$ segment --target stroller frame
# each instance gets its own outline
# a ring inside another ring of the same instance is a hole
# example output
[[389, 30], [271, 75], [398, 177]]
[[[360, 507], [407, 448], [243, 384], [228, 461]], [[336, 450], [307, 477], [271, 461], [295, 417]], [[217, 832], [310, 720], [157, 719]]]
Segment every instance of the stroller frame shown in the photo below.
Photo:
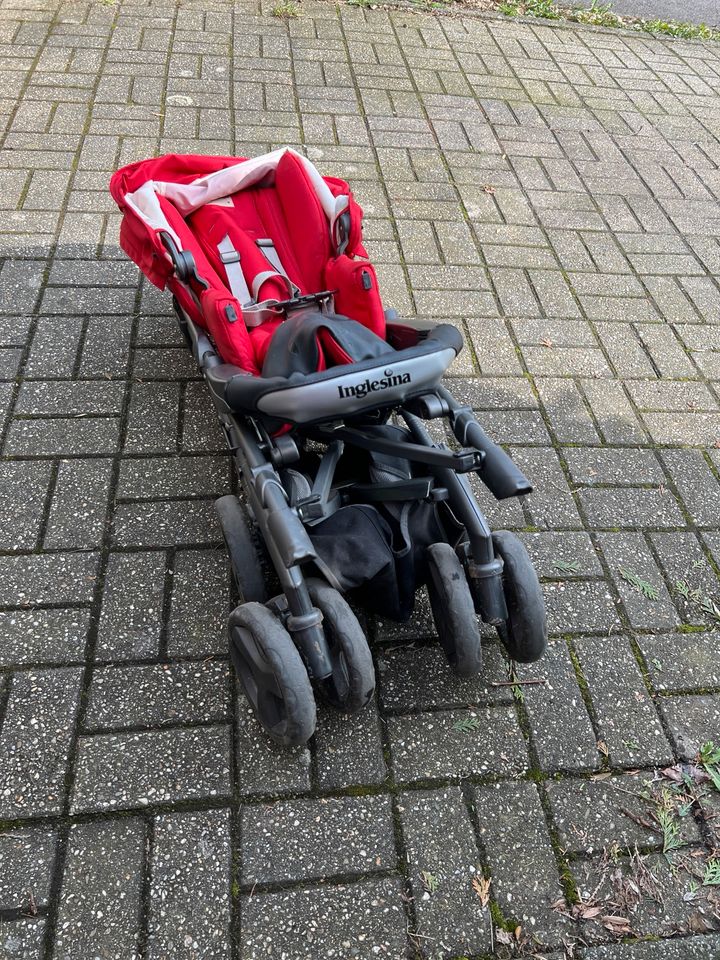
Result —
[[[322, 177], [307, 160], [288, 148], [251, 160], [170, 156], [125, 167], [113, 177], [110, 190], [124, 213], [120, 244], [155, 285], [170, 288], [180, 330], [208, 387], [244, 494], [219, 497], [216, 507], [241, 602], [228, 617], [230, 656], [258, 720], [272, 738], [286, 746], [305, 743], [316, 729], [315, 693], [347, 714], [362, 708], [375, 692], [374, 666], [364, 631], [343, 594], [355, 595], [384, 615], [401, 621], [410, 615], [417, 586], [426, 583], [436, 630], [449, 663], [462, 676], [476, 675], [482, 666], [478, 617], [495, 627], [511, 659], [528, 662], [540, 658], [547, 642], [544, 602], [537, 576], [522, 541], [507, 531], [492, 532], [467, 479], [474, 472], [498, 500], [532, 493], [532, 485], [504, 451], [487, 436], [468, 405], [459, 404], [440, 379], [463, 345], [455, 325], [399, 321], [394, 311], [382, 309], [373, 268], [361, 243], [361, 213], [346, 182]], [[217, 208], [234, 207], [230, 192], [251, 189], [285, 190], [285, 202], [309, 202], [306, 212], [322, 233], [330, 225], [327, 267], [300, 286], [289, 279], [270, 239], [218, 238], [229, 227]], [[209, 212], [205, 225], [226, 270], [232, 296], [182, 217], [202, 209]], [[320, 328], [338, 336], [325, 359], [308, 360], [307, 348], [292, 339], [307, 330], [318, 340]], [[266, 353], [277, 342], [274, 364], [254, 360], [245, 322], [265, 339]], [[447, 420], [459, 449], [434, 440], [424, 423]], [[268, 599], [256, 532], [281, 590]], [[254, 299], [239, 299], [239, 264], [249, 262]], [[271, 342], [256, 328], [272, 317]], [[271, 297], [260, 297], [266, 283], [275, 285]], [[192, 167], [209, 171], [189, 181]], [[153, 179], [177, 170], [179, 179]], [[318, 290], [318, 278], [336, 289]], [[402, 426], [388, 424], [393, 415]]]
[[[401, 417], [412, 437], [412, 442], [380, 438], [338, 419], [306, 428], [307, 435], [326, 444], [311, 500], [296, 507], [291, 506], [276, 468], [293, 464], [298, 455], [294, 441], [285, 434], [272, 438], [258, 418], [228, 410], [223, 394], [228, 379], [223, 363], [205, 332], [196, 325], [175, 299], [174, 304], [178, 324], [210, 391], [251, 515], [259, 529], [283, 592], [270, 603], [292, 637], [312, 681], [327, 678], [333, 670], [322, 626], [322, 615], [312, 602], [301, 567], [318, 557], [303, 522], [326, 517], [334, 471], [344, 444], [404, 458], [415, 464], [424, 464], [433, 481], [425, 484], [426, 499], [445, 499], [469, 536], [461, 549], [476, 611], [484, 622], [499, 627], [509, 619], [503, 581], [504, 562], [494, 548], [492, 531], [473, 493], [466, 475], [475, 472], [498, 499], [531, 494], [533, 487], [501, 447], [488, 438], [469, 406], [459, 404], [448, 390], [439, 386], [390, 409]], [[422, 421], [446, 417], [461, 448], [455, 452], [433, 442]], [[179, 278], [202, 282], [195, 272], [171, 250]], [[298, 299], [319, 300], [322, 294]]]

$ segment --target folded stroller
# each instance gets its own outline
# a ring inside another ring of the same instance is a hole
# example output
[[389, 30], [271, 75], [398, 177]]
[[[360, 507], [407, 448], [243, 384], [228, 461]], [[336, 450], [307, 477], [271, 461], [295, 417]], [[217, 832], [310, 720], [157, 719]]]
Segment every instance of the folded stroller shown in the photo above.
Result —
[[[503, 450], [488, 438], [468, 407], [458, 403], [440, 381], [463, 345], [455, 326], [399, 321], [394, 311], [383, 309], [375, 272], [360, 239], [362, 212], [344, 180], [322, 176], [306, 158], [287, 147], [253, 159], [170, 155], [125, 166], [112, 177], [111, 192], [123, 214], [120, 244], [154, 285], [171, 290], [179, 325], [208, 386], [241, 481], [243, 498], [227, 495], [215, 502], [240, 599], [229, 619], [230, 655], [247, 696], [267, 734], [285, 745], [302, 744], [312, 736], [317, 718], [313, 687], [322, 698], [346, 713], [360, 709], [374, 694], [374, 669], [366, 637], [348, 601], [399, 622], [411, 616], [417, 589], [426, 584], [438, 637], [450, 664], [463, 676], [477, 674], [482, 663], [478, 617], [495, 626], [512, 660], [531, 661], [541, 656], [546, 644], [545, 612], [537, 577], [521, 541], [508, 531], [492, 533], [471, 491], [468, 475], [475, 472], [498, 499], [529, 494], [533, 488]], [[438, 418], [448, 423], [456, 443], [434, 442], [424, 423]]]

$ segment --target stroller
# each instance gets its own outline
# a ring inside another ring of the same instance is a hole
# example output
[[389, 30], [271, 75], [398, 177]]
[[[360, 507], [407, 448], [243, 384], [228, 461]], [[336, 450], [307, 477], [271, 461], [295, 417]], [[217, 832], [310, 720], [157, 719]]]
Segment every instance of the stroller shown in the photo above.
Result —
[[362, 212], [344, 180], [322, 176], [305, 157], [287, 147], [252, 159], [171, 155], [127, 165], [114, 175], [109, 189], [123, 214], [120, 245], [154, 285], [171, 290], [179, 326], [206, 381], [236, 467], [245, 497], [223, 496], [215, 504], [241, 602], [229, 616], [230, 657], [259, 722], [273, 739], [287, 746], [305, 743], [315, 731], [315, 692], [347, 714], [361, 709], [374, 694], [374, 668], [367, 640], [348, 599], [367, 610], [399, 622], [410, 618], [417, 589], [426, 584], [439, 640], [451, 666], [462, 676], [476, 675], [482, 666], [478, 617], [495, 626], [512, 660], [528, 662], [541, 657], [547, 643], [544, 604], [538, 579], [522, 542], [509, 531], [491, 532], [471, 490], [468, 474], [475, 473], [498, 499], [529, 494], [533, 488], [503, 450], [487, 437], [469, 407], [459, 404], [440, 381], [463, 345], [454, 325], [401, 322], [393, 310], [383, 310], [376, 276], [361, 239]]

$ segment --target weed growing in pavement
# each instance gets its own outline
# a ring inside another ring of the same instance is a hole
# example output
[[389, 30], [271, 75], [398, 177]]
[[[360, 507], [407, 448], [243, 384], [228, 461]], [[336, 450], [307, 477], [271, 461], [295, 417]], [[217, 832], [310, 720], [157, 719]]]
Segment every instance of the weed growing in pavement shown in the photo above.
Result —
[[598, 26], [609, 27], [617, 27], [622, 25], [622, 21], [620, 17], [612, 11], [612, 3], [598, 3], [598, 0], [592, 0], [591, 6], [587, 8], [575, 8], [573, 12], [574, 18], [577, 22]]
[[569, 11], [559, 7], [550, 0], [503, 0], [498, 6], [498, 11], [510, 17], [527, 16], [553, 20], [565, 19], [574, 22], [604, 27], [624, 27], [638, 30], [655, 35], [665, 36], [682, 39], [694, 39], [712, 41], [720, 41], [720, 31], [710, 28], [705, 23], [697, 24], [683, 21], [621, 17], [613, 11], [611, 2], [604, 3], [592, 0], [590, 7], [576, 7]]
[[656, 601], [659, 597], [659, 592], [656, 587], [651, 584], [629, 569], [624, 567], [619, 567], [618, 570], [622, 578], [637, 589], [645, 598]]
[[297, 18], [299, 16], [301, 9], [298, 3], [294, 2], [294, 0], [283, 0], [273, 7], [271, 11], [272, 16], [284, 20]]

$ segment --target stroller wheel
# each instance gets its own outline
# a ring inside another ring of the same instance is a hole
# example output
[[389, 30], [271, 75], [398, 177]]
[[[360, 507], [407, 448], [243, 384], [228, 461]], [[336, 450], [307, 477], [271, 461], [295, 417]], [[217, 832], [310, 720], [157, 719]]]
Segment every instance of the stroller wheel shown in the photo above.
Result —
[[439, 639], [449, 662], [460, 676], [473, 676], [479, 673], [482, 663], [481, 640], [472, 596], [463, 567], [453, 548], [448, 543], [440, 542], [428, 546], [427, 555], [430, 577], [427, 585], [435, 625]]
[[231, 613], [228, 626], [231, 659], [248, 698], [259, 721], [270, 737], [284, 746], [303, 745], [314, 733], [316, 721], [316, 707], [312, 689], [304, 664], [288, 632], [269, 609], [257, 602], [249, 602], [239, 606]]
[[372, 697], [375, 687], [375, 676], [372, 658], [366, 637], [353, 611], [340, 592], [320, 579], [312, 578], [305, 580], [311, 600], [323, 615], [323, 627], [333, 666], [333, 674], [318, 682], [318, 689], [323, 698], [337, 709], [349, 714], [360, 710]]
[[267, 597], [262, 563], [251, 532], [249, 515], [246, 507], [233, 495], [227, 495], [215, 500], [215, 508], [227, 548], [235, 581], [242, 600], [246, 602], [253, 601], [264, 603]]
[[492, 536], [495, 551], [503, 559], [503, 589], [508, 611], [508, 620], [497, 627], [498, 633], [510, 657], [519, 662], [534, 662], [542, 656], [547, 646], [547, 631], [545, 609], [543, 596], [536, 572], [525, 547], [518, 537], [507, 531], [496, 531]]

